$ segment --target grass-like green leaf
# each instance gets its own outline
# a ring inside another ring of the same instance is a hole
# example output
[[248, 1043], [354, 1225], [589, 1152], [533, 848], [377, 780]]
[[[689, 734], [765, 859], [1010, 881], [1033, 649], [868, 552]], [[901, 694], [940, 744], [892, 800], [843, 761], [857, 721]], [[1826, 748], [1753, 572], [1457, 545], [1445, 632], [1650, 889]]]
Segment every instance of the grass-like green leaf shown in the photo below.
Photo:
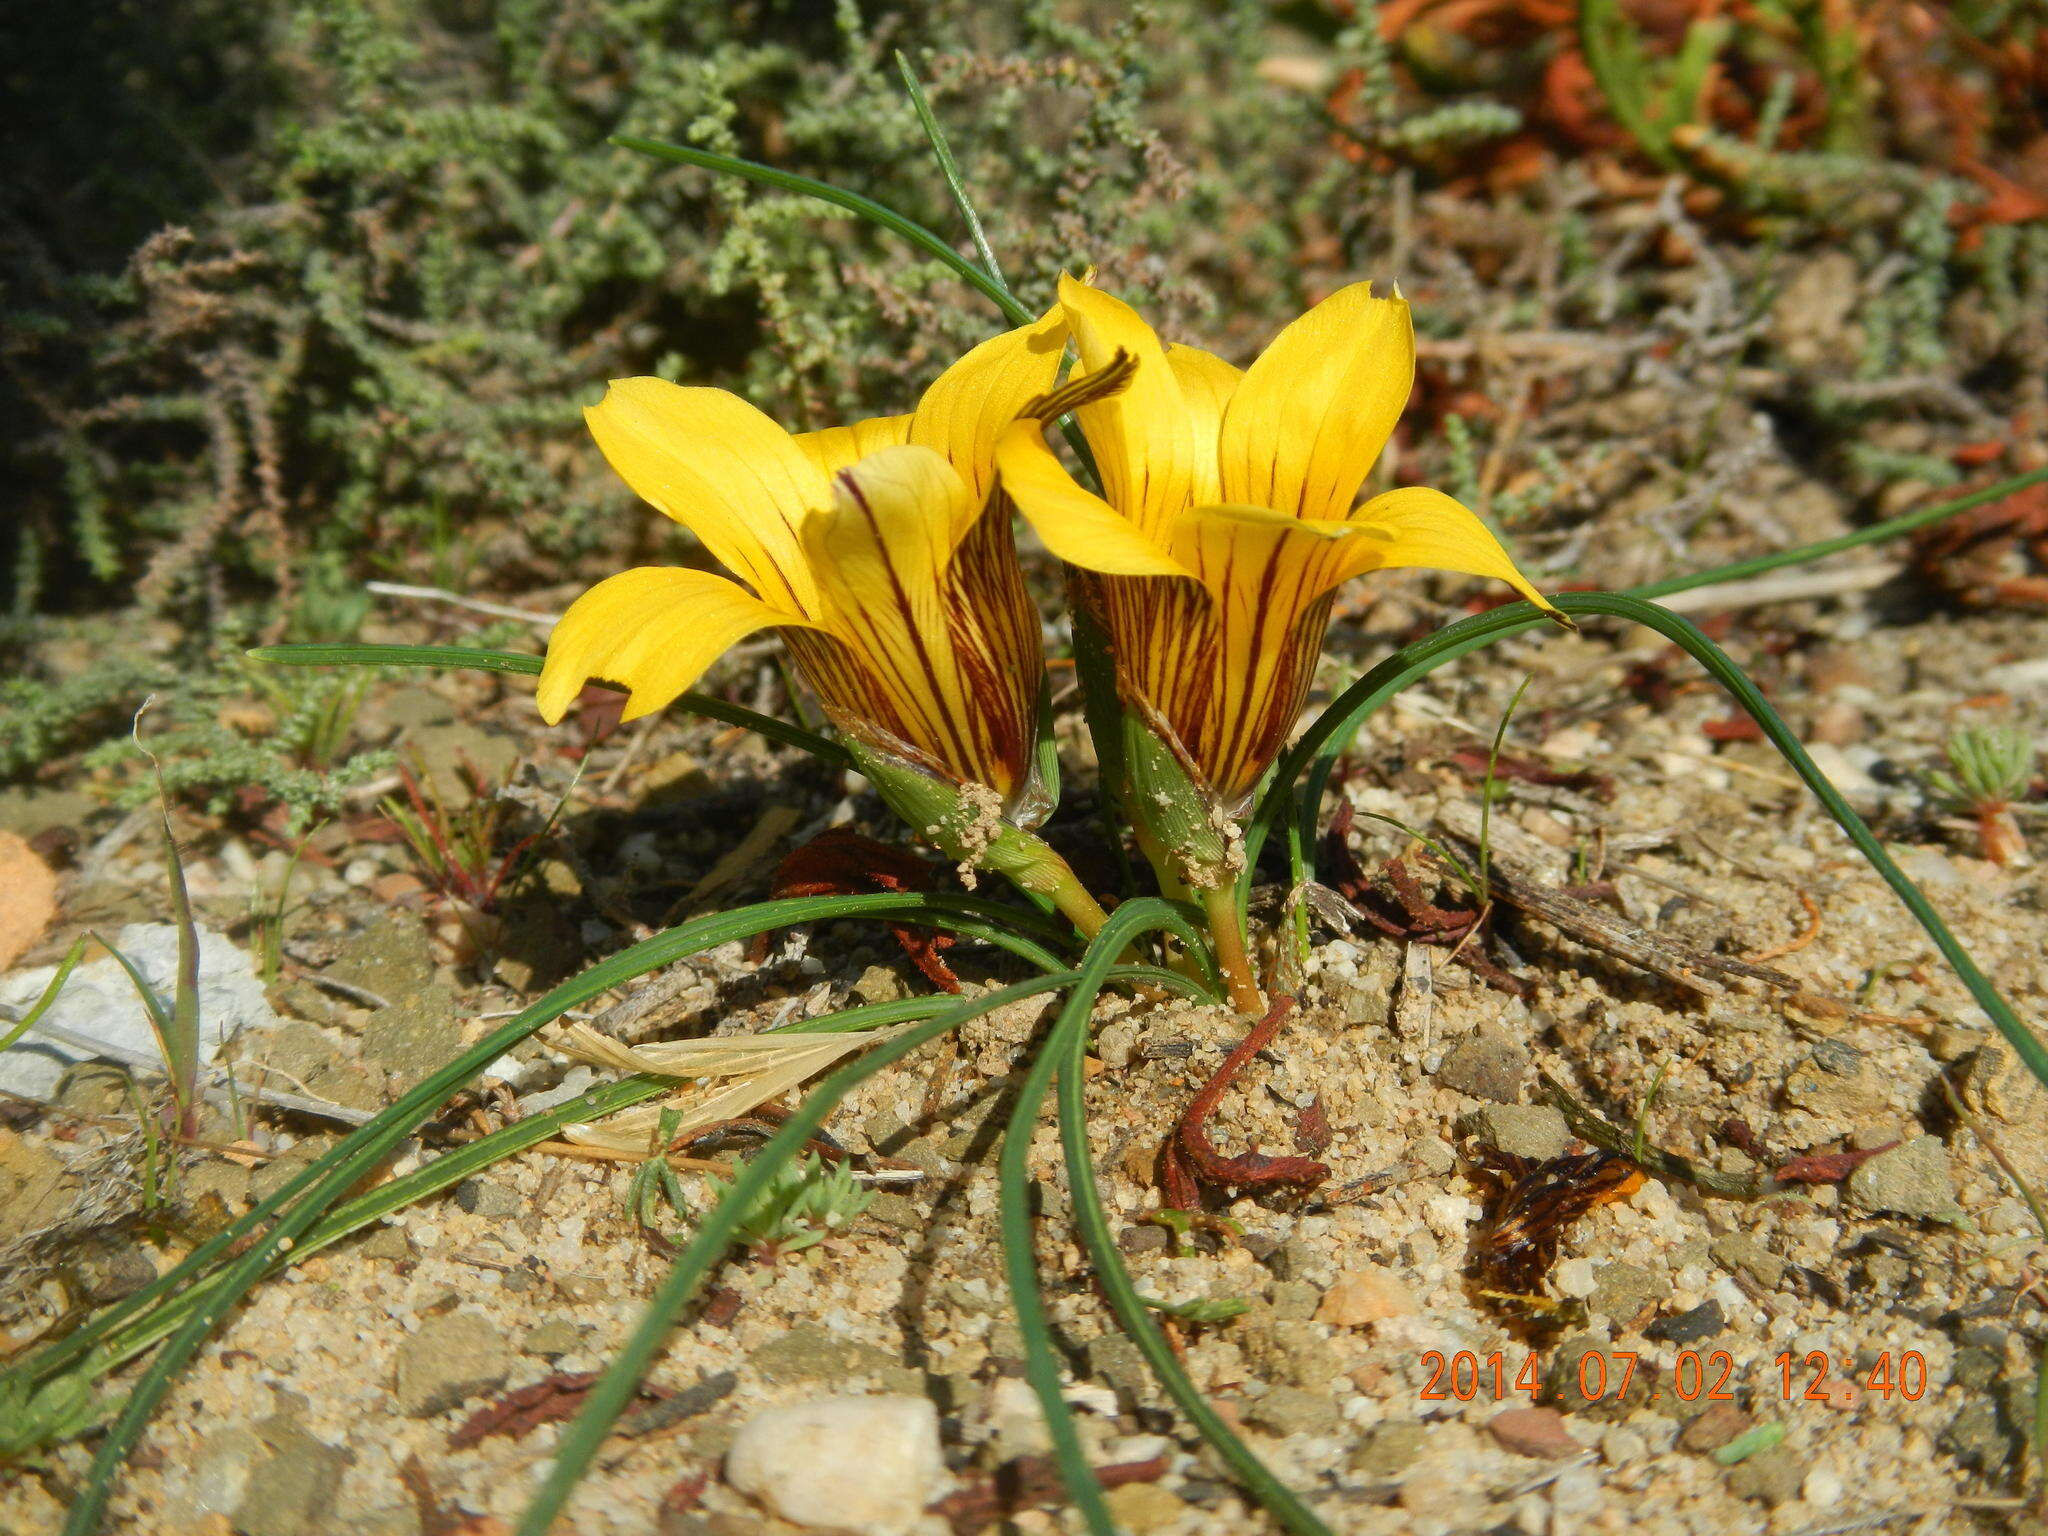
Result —
[[82, 957], [91, 939], [91, 935], [80, 935], [72, 944], [49, 982], [34, 1004], [0, 1036], [0, 1051], [9, 1048], [36, 1025], [54, 1002]]
[[[779, 1130], [747, 1163], [726, 1195], [705, 1214], [693, 1236], [559, 1442], [549, 1471], [516, 1528], [516, 1536], [546, 1536], [682, 1313], [716, 1263], [722, 1259], [747, 1211], [801, 1150], [839, 1102], [859, 1084], [948, 1030], [1010, 1003], [1074, 985], [1079, 973], [1067, 970], [952, 1003], [945, 1010], [833, 1072], [808, 1094]], [[1196, 996], [1202, 995], [1188, 979], [1146, 968], [1143, 979]]]
[[[1929, 902], [1814, 763], [1797, 738], [1741, 668], [1690, 621], [1631, 594], [1567, 593], [1553, 599], [1569, 615], [1617, 617], [1650, 627], [1686, 651], [1725, 688], [1764, 733], [1847, 836], [1910, 911], [1964, 985], [2036, 1077], [2048, 1084], [2048, 1049], [2011, 1008]], [[1245, 831], [1247, 875], [1280, 816], [1288, 815], [1297, 802], [1283, 791], [1305, 774], [1299, 798], [1299, 834], [1310, 836], [1335, 761], [1367, 717], [1399, 691], [1448, 661], [1545, 621], [1533, 605], [1521, 601], [1456, 623], [1386, 659], [1353, 684], [1317, 718], [1281, 761], [1273, 783]]]
[[1026, 324], [1036, 318], [1009, 291], [1005, 285], [963, 256], [939, 235], [899, 212], [858, 193], [777, 168], [715, 152], [627, 135], [614, 135], [609, 142], [657, 158], [732, 175], [781, 190], [799, 193], [851, 212], [888, 231], [947, 266], [998, 307], [1013, 324]]
[[1095, 1267], [1095, 1279], [1123, 1330], [1144, 1357], [1164, 1391], [1239, 1478], [1253, 1498], [1292, 1536], [1329, 1536], [1328, 1528], [1245, 1444], [1188, 1377], [1172, 1347], [1157, 1326], [1124, 1265], [1099, 1190], [1088, 1140], [1084, 1028], [1056, 1029], [1043, 1054], [1058, 1078], [1058, 1117], [1077, 1232]]
[[[1114, 1536], [1115, 1529], [1100, 1484], [1088, 1463], [1062, 1389], [1059, 1359], [1038, 1278], [1032, 1228], [1029, 1151], [1037, 1117], [1059, 1062], [1058, 1042], [1070, 1036], [1083, 1044], [1096, 999], [1119, 954], [1138, 937], [1152, 931], [1170, 931], [1192, 946], [1199, 944], [1199, 931], [1174, 905], [1155, 898], [1135, 898], [1120, 905], [1091, 943], [1074, 978], [1073, 988], [1045, 1044], [1038, 1051], [1015, 1098], [998, 1160], [999, 1210], [1004, 1262], [1024, 1353], [1025, 1371], [1046, 1419], [1062, 1481], [1093, 1536]], [[1077, 1059], [1067, 1070], [1081, 1071]]]
[[100, 1528], [115, 1476], [172, 1381], [229, 1308], [361, 1178], [378, 1166], [436, 1107], [508, 1050], [562, 1014], [636, 977], [727, 942], [803, 922], [865, 917], [959, 928], [996, 929], [1028, 913], [975, 898], [927, 894], [791, 898], [698, 919], [636, 944], [558, 987], [433, 1074], [194, 1253], [177, 1268], [16, 1369], [38, 1379], [81, 1358], [147, 1307], [194, 1279], [232, 1247], [247, 1242], [222, 1272], [218, 1286], [192, 1305], [135, 1386], [109, 1430], [62, 1528], [63, 1536], [86, 1536]]

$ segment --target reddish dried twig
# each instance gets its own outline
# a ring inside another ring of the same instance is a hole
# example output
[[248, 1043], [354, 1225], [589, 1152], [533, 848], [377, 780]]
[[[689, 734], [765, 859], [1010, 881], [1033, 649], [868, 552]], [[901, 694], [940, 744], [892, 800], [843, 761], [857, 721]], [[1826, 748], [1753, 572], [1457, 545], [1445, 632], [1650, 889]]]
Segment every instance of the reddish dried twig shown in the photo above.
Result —
[[2048, 484], [2037, 484], [1919, 531], [1913, 536], [1913, 567], [1922, 577], [1967, 607], [2048, 608]]
[[1757, 964], [1781, 958], [1806, 948], [1819, 936], [1823, 922], [1822, 911], [1817, 903], [1803, 891], [1794, 891], [1804, 910], [1808, 921], [1805, 929], [1791, 940], [1744, 957], [1746, 963]]
[[1310, 1189], [1325, 1181], [1330, 1171], [1326, 1164], [1305, 1157], [1273, 1157], [1260, 1153], [1255, 1145], [1235, 1158], [1222, 1155], [1209, 1139], [1205, 1125], [1234, 1079], [1252, 1057], [1269, 1044], [1295, 1006], [1293, 998], [1277, 997], [1264, 1018], [1227, 1057], [1218, 1071], [1195, 1096], [1161, 1150], [1158, 1176], [1168, 1208], [1191, 1211], [1202, 1210], [1202, 1188], [1269, 1189], [1279, 1188]]
[[1331, 1145], [1334, 1135], [1323, 1100], [1319, 1094], [1297, 1113], [1295, 1131], [1295, 1139], [1298, 1150], [1311, 1156], [1320, 1156]]
[[[547, 1423], [567, 1422], [581, 1410], [590, 1389], [601, 1372], [557, 1373], [505, 1394], [479, 1410], [450, 1435], [449, 1449], [467, 1449], [496, 1434], [520, 1438]], [[643, 1383], [637, 1389], [638, 1396], [655, 1403], [671, 1395], [670, 1390]]]
[[[775, 898], [891, 892], [921, 892], [930, 888], [939, 870], [919, 856], [843, 828], [833, 828], [790, 853], [775, 870], [771, 893]], [[959, 980], [940, 955], [955, 942], [953, 935], [896, 924], [890, 930], [911, 961], [933, 984], [954, 995], [961, 991]]]
[[[1491, 761], [1492, 774], [1495, 779], [1590, 792], [1603, 801], [1612, 800], [1616, 783], [1611, 776], [1590, 770], [1564, 770], [1552, 768], [1532, 758], [1501, 754]], [[1451, 751], [1448, 761], [1464, 772], [1484, 778], [1489, 768], [1488, 754], [1475, 746], [1464, 746]]]
[[1776, 1169], [1773, 1178], [1782, 1183], [1840, 1183], [1870, 1159], [1899, 1145], [1899, 1140], [1895, 1139], [1881, 1146], [1865, 1150], [1853, 1149], [1832, 1153], [1808, 1154], [1792, 1158]]

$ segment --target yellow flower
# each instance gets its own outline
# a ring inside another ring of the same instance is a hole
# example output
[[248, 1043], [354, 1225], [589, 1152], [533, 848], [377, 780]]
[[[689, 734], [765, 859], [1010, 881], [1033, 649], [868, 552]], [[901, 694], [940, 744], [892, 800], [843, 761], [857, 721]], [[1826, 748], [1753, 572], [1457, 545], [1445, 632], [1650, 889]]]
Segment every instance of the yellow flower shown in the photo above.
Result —
[[1549, 609], [1482, 522], [1446, 494], [1419, 487], [1396, 489], [1352, 505], [1409, 397], [1414, 371], [1413, 331], [1406, 301], [1374, 297], [1366, 283], [1344, 288], [1286, 327], [1247, 371], [1188, 345], [1166, 346], [1124, 302], [1065, 277], [1059, 294], [1079, 357], [1075, 378], [1110, 367], [1120, 352], [1136, 363], [1127, 388], [1076, 412], [1102, 477], [1104, 497], [1078, 486], [1047, 448], [1039, 422], [1024, 420], [1003, 431], [996, 450], [1002, 484], [1050, 549], [1073, 568], [1071, 587], [1107, 630], [1126, 697], [1162, 725], [1225, 808], [1238, 808], [1286, 742], [1310, 686], [1336, 587], [1353, 576], [1389, 568], [1426, 567], [1496, 578]]
[[626, 720], [659, 710], [693, 685], [716, 658], [750, 632], [775, 628], [841, 730], [962, 784], [992, 788], [1006, 812], [1028, 811], [1042, 653], [1039, 619], [1018, 570], [1007, 506], [994, 504], [993, 446], [998, 433], [1057, 376], [1066, 324], [1059, 312], [978, 345], [935, 380], [913, 413], [793, 436], [734, 394], [646, 378], [619, 380], [585, 417], [603, 453], [636, 493], [685, 527], [744, 584], [695, 568], [637, 568], [607, 579], [576, 600], [552, 633], [536, 699], [543, 718], [554, 724], [590, 678], [627, 688]]

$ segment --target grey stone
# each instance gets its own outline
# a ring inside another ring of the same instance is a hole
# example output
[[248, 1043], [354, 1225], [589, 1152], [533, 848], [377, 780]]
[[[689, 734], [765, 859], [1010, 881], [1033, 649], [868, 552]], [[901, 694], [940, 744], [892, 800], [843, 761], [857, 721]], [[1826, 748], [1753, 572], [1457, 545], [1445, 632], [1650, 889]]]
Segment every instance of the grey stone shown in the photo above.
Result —
[[1726, 1327], [1726, 1319], [1719, 1300], [1711, 1297], [1699, 1305], [1675, 1315], [1657, 1320], [1645, 1329], [1645, 1336], [1663, 1342], [1683, 1345], [1696, 1343], [1719, 1334]]
[[34, 1232], [55, 1224], [74, 1204], [75, 1194], [68, 1186], [67, 1166], [52, 1153], [11, 1133], [0, 1131], [0, 1230], [12, 1237]]
[[863, 1214], [868, 1218], [887, 1226], [905, 1229], [913, 1229], [923, 1224], [923, 1213], [914, 1201], [903, 1195], [886, 1191], [873, 1195]]
[[401, 1412], [415, 1418], [431, 1417], [474, 1396], [501, 1387], [510, 1373], [512, 1354], [500, 1332], [481, 1315], [470, 1312], [456, 1312], [429, 1318], [398, 1348], [394, 1396]]
[[393, 912], [382, 915], [342, 942], [334, 960], [326, 967], [326, 974], [334, 979], [368, 991], [391, 1005], [401, 1005], [434, 982], [435, 968], [428, 934], [420, 921], [406, 914]]
[[1974, 1344], [1957, 1349], [1951, 1365], [1950, 1377], [1953, 1384], [1971, 1391], [1982, 1391], [1992, 1386], [2002, 1372], [2004, 1362], [2002, 1352], [1990, 1346]]
[[861, 975], [851, 989], [854, 996], [864, 1004], [877, 1004], [897, 1001], [906, 995], [903, 981], [894, 969], [880, 965], [870, 965]]
[[1607, 1318], [1619, 1331], [1628, 1328], [1636, 1318], [1668, 1292], [1669, 1284], [1642, 1267], [1624, 1262], [1611, 1262], [1601, 1266], [1594, 1274], [1594, 1288], [1588, 1299], [1588, 1307], [1594, 1314]]
[[1872, 1157], [1852, 1172], [1845, 1186], [1848, 1203], [1863, 1210], [1929, 1218], [1950, 1218], [1959, 1215], [1947, 1150], [1937, 1137], [1923, 1135], [1912, 1139], [1891, 1150]]
[[1715, 1238], [1709, 1249], [1714, 1260], [1726, 1269], [1744, 1273], [1768, 1290], [1776, 1290], [1782, 1282], [1786, 1263], [1782, 1257], [1768, 1249], [1752, 1235], [1746, 1232], [1731, 1232]]
[[579, 1347], [583, 1338], [583, 1329], [569, 1319], [555, 1318], [543, 1322], [528, 1330], [521, 1341], [520, 1348], [523, 1353], [548, 1358], [568, 1353]]
[[1296, 1280], [1277, 1281], [1272, 1288], [1270, 1300], [1271, 1313], [1277, 1320], [1305, 1321], [1313, 1318], [1323, 1295], [1320, 1288], [1309, 1282]]
[[97, 1303], [107, 1303], [127, 1297], [157, 1278], [157, 1270], [138, 1246], [110, 1233], [73, 1247], [69, 1256], [71, 1270], [86, 1298]]
[[1276, 1317], [1270, 1307], [1256, 1306], [1234, 1326], [1233, 1335], [1251, 1366], [1268, 1380], [1313, 1391], [1325, 1391], [1342, 1370], [1341, 1359], [1314, 1323]]
[[903, 1371], [901, 1364], [892, 1354], [871, 1345], [834, 1335], [821, 1328], [805, 1325], [789, 1330], [755, 1349], [749, 1360], [766, 1381], [777, 1384], [837, 1380], [854, 1376], [875, 1376]]
[[1450, 1172], [1456, 1167], [1456, 1154], [1449, 1144], [1437, 1136], [1421, 1136], [1408, 1143], [1407, 1158], [1423, 1177], [1441, 1176]]
[[1372, 1428], [1355, 1444], [1348, 1461], [1348, 1468], [1352, 1473], [1372, 1478], [1397, 1478], [1422, 1456], [1427, 1446], [1428, 1431], [1420, 1421], [1386, 1421]]
[[190, 1487], [193, 1500], [204, 1511], [224, 1517], [238, 1508], [246, 1493], [256, 1464], [271, 1452], [252, 1426], [238, 1425], [207, 1436], [193, 1453]]
[[1567, 1144], [1569, 1131], [1563, 1115], [1548, 1106], [1526, 1106], [1510, 1104], [1490, 1104], [1477, 1109], [1464, 1118], [1464, 1129], [1488, 1145], [1516, 1156], [1539, 1162], [1561, 1156]]
[[1787, 1076], [1781, 1091], [1785, 1104], [1838, 1124], [1860, 1122], [1887, 1111], [1890, 1103], [1890, 1082], [1867, 1064], [1857, 1052], [1851, 1060], [1833, 1052], [1823, 1057], [1825, 1042], [1811, 1057], [1795, 1066]]
[[2002, 1468], [2014, 1452], [2016, 1442], [2003, 1423], [1996, 1401], [1987, 1397], [1980, 1397], [1970, 1402], [1951, 1420], [1937, 1438], [1940, 1446], [1966, 1468], [1988, 1472]]
[[1155, 1223], [1127, 1226], [1118, 1234], [1118, 1246], [1122, 1252], [1134, 1256], [1146, 1253], [1163, 1251], [1169, 1244], [1169, 1235], [1164, 1226]]
[[288, 1088], [302, 1087], [311, 1094], [351, 1108], [374, 1110], [383, 1106], [381, 1077], [371, 1072], [351, 1049], [345, 1049], [317, 1025], [294, 1019], [245, 1042], [246, 1051], [257, 1063], [275, 1069]]
[[1089, 1375], [1106, 1382], [1127, 1401], [1136, 1402], [1146, 1398], [1151, 1380], [1150, 1371], [1143, 1355], [1132, 1341], [1120, 1333], [1100, 1335], [1086, 1344], [1084, 1354]]
[[1757, 1452], [1745, 1458], [1728, 1471], [1729, 1491], [1739, 1497], [1759, 1500], [1774, 1508], [1798, 1498], [1806, 1470], [1796, 1456], [1781, 1444]]
[[524, 1205], [517, 1193], [499, 1182], [471, 1177], [458, 1184], [454, 1192], [455, 1204], [464, 1212], [490, 1219], [504, 1219], [518, 1215]]
[[1264, 1262], [1279, 1282], [1303, 1280], [1308, 1270], [1318, 1265], [1321, 1261], [1314, 1248], [1299, 1237], [1290, 1237], [1273, 1249]]
[[893, 1155], [895, 1147], [911, 1137], [912, 1129], [901, 1117], [894, 1108], [885, 1106], [870, 1114], [862, 1123], [861, 1130], [872, 1150]]
[[372, 1012], [361, 1028], [364, 1056], [409, 1083], [443, 1066], [463, 1049], [457, 1021], [454, 992], [445, 985], [431, 982], [406, 1000]]
[[[1612, 1422], [1624, 1420], [1641, 1408], [1668, 1418], [1688, 1407], [1667, 1390], [1659, 1392], [1654, 1384], [1655, 1373], [1640, 1369], [1630, 1370], [1627, 1361], [1618, 1356], [1610, 1343], [1590, 1331], [1566, 1337], [1553, 1346], [1538, 1400], [1567, 1414]], [[1588, 1356], [1604, 1356], [1606, 1367], [1604, 1389], [1599, 1364], [1587, 1364]], [[1626, 1380], [1626, 1394], [1620, 1389]]]
[[1249, 1405], [1247, 1416], [1253, 1424], [1281, 1435], [1335, 1435], [1341, 1431], [1344, 1423], [1335, 1402], [1325, 1394], [1283, 1385], [1275, 1387]]
[[84, 788], [49, 788], [14, 786], [0, 793], [0, 830], [12, 831], [27, 840], [53, 828], [79, 828], [104, 807], [103, 803]]
[[[223, 1159], [200, 1162], [183, 1172], [178, 1185], [179, 1199], [189, 1206], [196, 1206], [209, 1197], [218, 1198], [231, 1214], [238, 1214], [250, 1198], [251, 1170]], [[4, 1210], [4, 1201], [0, 1201], [0, 1210]]]
[[1436, 1074], [1439, 1083], [1472, 1097], [1507, 1104], [1515, 1103], [1530, 1066], [1529, 1055], [1520, 1043], [1498, 1030], [1482, 1025], [1450, 1051]]
[[250, 1196], [260, 1202], [282, 1188], [330, 1149], [334, 1138], [316, 1135], [301, 1140], [250, 1171], [249, 1180]]
[[1394, 991], [1399, 972], [1396, 946], [1372, 943], [1357, 961], [1357, 973], [1347, 976], [1326, 976], [1330, 1003], [1348, 1027], [1378, 1027], [1387, 1024], [1391, 1017]]
[[[161, 1060], [160, 1047], [145, 1008], [127, 972], [111, 955], [76, 967], [40, 1022], [106, 1046], [111, 1060], [125, 1056], [152, 1064]], [[271, 1028], [279, 1022], [249, 956], [220, 933], [199, 930], [198, 979], [201, 1065], [210, 1064], [226, 1042], [246, 1030]], [[0, 1055], [0, 1088], [40, 1099], [50, 1099], [70, 1065], [95, 1058], [98, 1052], [33, 1031]], [[158, 997], [168, 1002], [175, 993], [179, 930], [170, 923], [129, 923], [114, 940]], [[0, 1004], [22, 1012], [37, 1000], [58, 969], [53, 965], [16, 972], [0, 979]]]
[[409, 1259], [412, 1255], [410, 1241], [402, 1228], [387, 1224], [381, 1226], [362, 1240], [358, 1251], [363, 1258], [395, 1262]]
[[1865, 1058], [1862, 1052], [1842, 1041], [1823, 1038], [1814, 1045], [1812, 1055], [1815, 1064], [1823, 1070], [1839, 1076], [1854, 1076], [1863, 1069]]
[[272, 1453], [253, 1467], [232, 1519], [240, 1536], [304, 1536], [329, 1529], [335, 1496], [351, 1456], [345, 1451], [325, 1443], [293, 1426], [266, 1427], [261, 1433]]

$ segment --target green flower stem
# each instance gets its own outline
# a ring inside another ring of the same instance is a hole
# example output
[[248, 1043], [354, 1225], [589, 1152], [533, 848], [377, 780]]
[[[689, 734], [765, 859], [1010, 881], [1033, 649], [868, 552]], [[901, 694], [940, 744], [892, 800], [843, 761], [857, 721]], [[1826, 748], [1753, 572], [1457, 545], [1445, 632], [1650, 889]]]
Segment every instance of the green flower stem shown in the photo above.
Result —
[[[946, 1031], [1008, 1003], [1073, 986], [1083, 973], [1066, 970], [959, 1002], [832, 1073], [804, 1099], [779, 1130], [741, 1169], [727, 1193], [703, 1218], [697, 1230], [559, 1442], [550, 1469], [516, 1527], [516, 1536], [547, 1536], [617, 1418], [636, 1391], [686, 1305], [727, 1250], [745, 1212], [783, 1166], [799, 1152], [841, 1100], [859, 1084]], [[1186, 989], [1185, 983], [1162, 972], [1147, 972], [1148, 979]]]
[[1255, 1016], [1263, 1012], [1266, 1007], [1246, 945], [1246, 925], [1238, 905], [1237, 886], [1234, 882], [1209, 887], [1199, 893], [1200, 903], [1206, 919], [1213, 948], [1233, 1005], [1242, 1013]]
[[1108, 913], [1062, 860], [1063, 874], [1055, 885], [1045, 893], [1057, 909], [1071, 922], [1084, 938], [1092, 941], [1102, 930], [1108, 919]]

